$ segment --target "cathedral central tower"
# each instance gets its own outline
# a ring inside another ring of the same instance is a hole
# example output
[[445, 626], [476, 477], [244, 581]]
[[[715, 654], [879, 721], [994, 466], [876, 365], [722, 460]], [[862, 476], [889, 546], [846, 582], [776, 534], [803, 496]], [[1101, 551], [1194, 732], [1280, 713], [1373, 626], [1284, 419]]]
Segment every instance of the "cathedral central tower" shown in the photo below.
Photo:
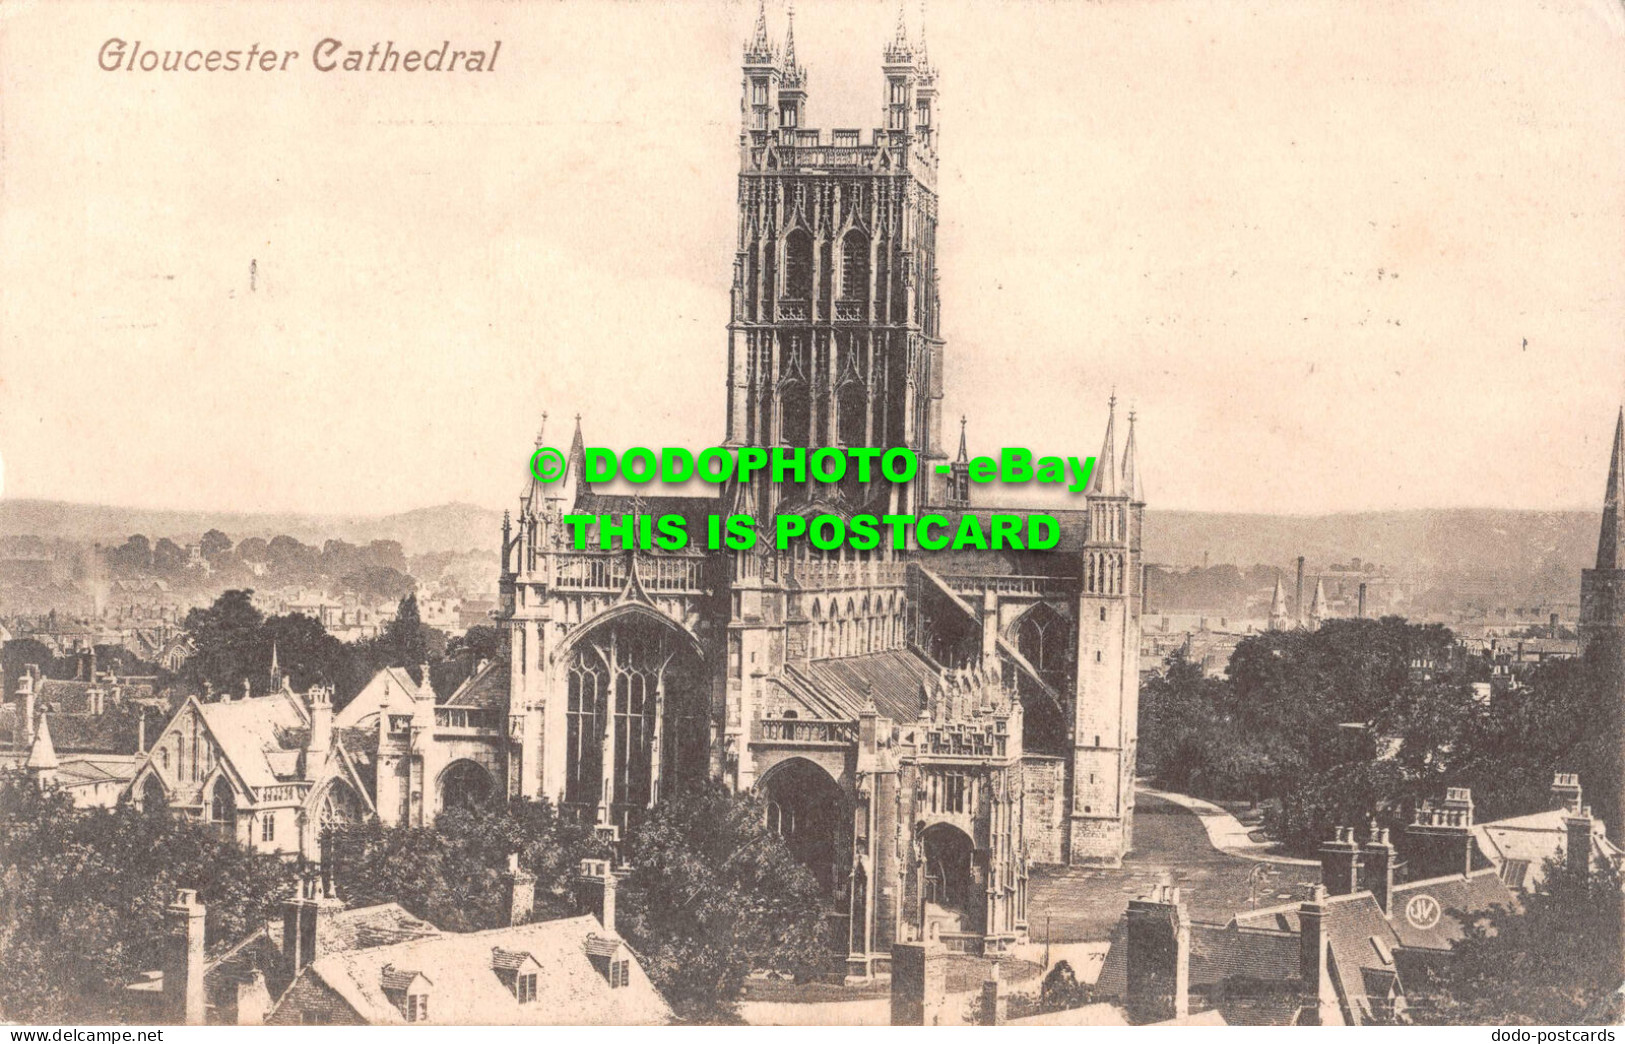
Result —
[[[733, 272], [729, 334], [727, 441], [730, 446], [851, 447], [910, 447], [922, 462], [917, 481], [901, 490], [879, 480], [864, 488], [854, 480], [840, 487], [849, 507], [873, 505], [904, 513], [945, 500], [946, 480], [933, 467], [947, 458], [940, 436], [943, 362], [936, 268], [937, 81], [922, 42], [910, 42], [902, 24], [881, 55], [886, 87], [879, 127], [822, 130], [805, 127], [810, 74], [796, 61], [793, 20], [781, 52], [768, 38], [764, 11], [743, 56], [737, 253]], [[748, 494], [763, 517], [816, 492], [763, 482]]]

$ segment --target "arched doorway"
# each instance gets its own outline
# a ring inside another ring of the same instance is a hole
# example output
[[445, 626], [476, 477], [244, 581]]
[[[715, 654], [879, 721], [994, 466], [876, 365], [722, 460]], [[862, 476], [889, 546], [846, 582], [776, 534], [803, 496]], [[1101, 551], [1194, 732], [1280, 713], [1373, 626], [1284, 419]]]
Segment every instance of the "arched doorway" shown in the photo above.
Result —
[[440, 809], [445, 810], [456, 808], [472, 808], [486, 804], [490, 799], [493, 788], [492, 778], [487, 770], [475, 762], [465, 759], [454, 762], [443, 771], [440, 778]]
[[946, 823], [938, 823], [923, 831], [923, 864], [921, 868], [922, 899], [924, 903], [927, 937], [944, 932], [982, 934], [985, 918], [985, 897], [975, 869], [975, 847], [971, 838], [958, 828]]
[[691, 640], [670, 622], [639, 611], [604, 622], [574, 643], [567, 665], [565, 804], [607, 813], [610, 821], [625, 827], [632, 812], [647, 808], [681, 783], [705, 777], [709, 762], [709, 683]]
[[845, 794], [827, 772], [810, 761], [797, 757], [778, 764], [763, 777], [757, 787], [767, 802], [767, 824], [770, 830], [782, 838], [790, 852], [810, 870], [826, 895], [836, 899], [844, 897], [851, 866], [851, 815]]
[[140, 806], [143, 811], [152, 812], [167, 809], [167, 797], [162, 784], [156, 774], [149, 774], [142, 785], [140, 792]]

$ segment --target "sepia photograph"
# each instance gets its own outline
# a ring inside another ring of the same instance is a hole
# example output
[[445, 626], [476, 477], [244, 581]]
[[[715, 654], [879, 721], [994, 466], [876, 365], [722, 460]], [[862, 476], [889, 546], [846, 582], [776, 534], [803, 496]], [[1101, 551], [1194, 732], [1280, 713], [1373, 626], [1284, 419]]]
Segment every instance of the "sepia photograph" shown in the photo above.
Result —
[[1625, 1010], [1625, 13], [1621, 0], [366, 0], [0, 0], [0, 1017], [13, 1041], [181, 1042], [242, 1027], [775, 1027], [1084, 1027], [1109, 1034], [1180, 1027], [1446, 1026], [1474, 1039], [1612, 1041]]

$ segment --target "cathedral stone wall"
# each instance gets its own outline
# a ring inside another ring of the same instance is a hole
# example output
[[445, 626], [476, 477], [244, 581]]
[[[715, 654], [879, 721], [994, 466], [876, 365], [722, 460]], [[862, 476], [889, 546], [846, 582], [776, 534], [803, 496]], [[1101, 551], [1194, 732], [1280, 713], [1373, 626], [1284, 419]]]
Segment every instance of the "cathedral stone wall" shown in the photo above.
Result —
[[1026, 755], [1022, 765], [1023, 793], [1023, 834], [1031, 860], [1036, 863], [1060, 863], [1065, 861], [1066, 807], [1066, 764], [1063, 758], [1040, 755]]

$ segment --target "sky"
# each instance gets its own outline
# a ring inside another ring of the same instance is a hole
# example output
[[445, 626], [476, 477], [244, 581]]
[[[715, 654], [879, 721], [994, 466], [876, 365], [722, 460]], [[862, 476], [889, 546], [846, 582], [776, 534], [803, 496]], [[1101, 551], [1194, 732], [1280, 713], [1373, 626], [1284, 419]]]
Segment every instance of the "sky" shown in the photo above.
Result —
[[[510, 507], [545, 410], [549, 441], [565, 446], [578, 412], [589, 444], [706, 447], [723, 435], [728, 288], [734, 249], [741, 46], [756, 15], [753, 3], [561, 0], [526, 4], [13, 4], [0, 5], [0, 448], [5, 496], [187, 509], [385, 513], [451, 501]], [[942, 86], [939, 261], [948, 364], [944, 417], [968, 415], [973, 453], [1017, 445], [1063, 455], [1097, 452], [1110, 393], [1137, 411], [1141, 471], [1152, 509], [1299, 513], [1429, 507], [1598, 508], [1625, 372], [1625, 18], [1616, 0], [1224, 0], [1103, 0], [1093, 3], [930, 1], [923, 26]], [[881, 119], [880, 52], [896, 24], [893, 0], [800, 0], [795, 13], [797, 56], [811, 72], [808, 126], [873, 128]], [[358, 45], [485, 47], [502, 40], [497, 67], [482, 74], [324, 74], [310, 68], [310, 49], [325, 36]], [[97, 50], [111, 37], [159, 48], [298, 50], [285, 73], [102, 72]], [[771, 2], [768, 25], [782, 38], [786, 8]]]

